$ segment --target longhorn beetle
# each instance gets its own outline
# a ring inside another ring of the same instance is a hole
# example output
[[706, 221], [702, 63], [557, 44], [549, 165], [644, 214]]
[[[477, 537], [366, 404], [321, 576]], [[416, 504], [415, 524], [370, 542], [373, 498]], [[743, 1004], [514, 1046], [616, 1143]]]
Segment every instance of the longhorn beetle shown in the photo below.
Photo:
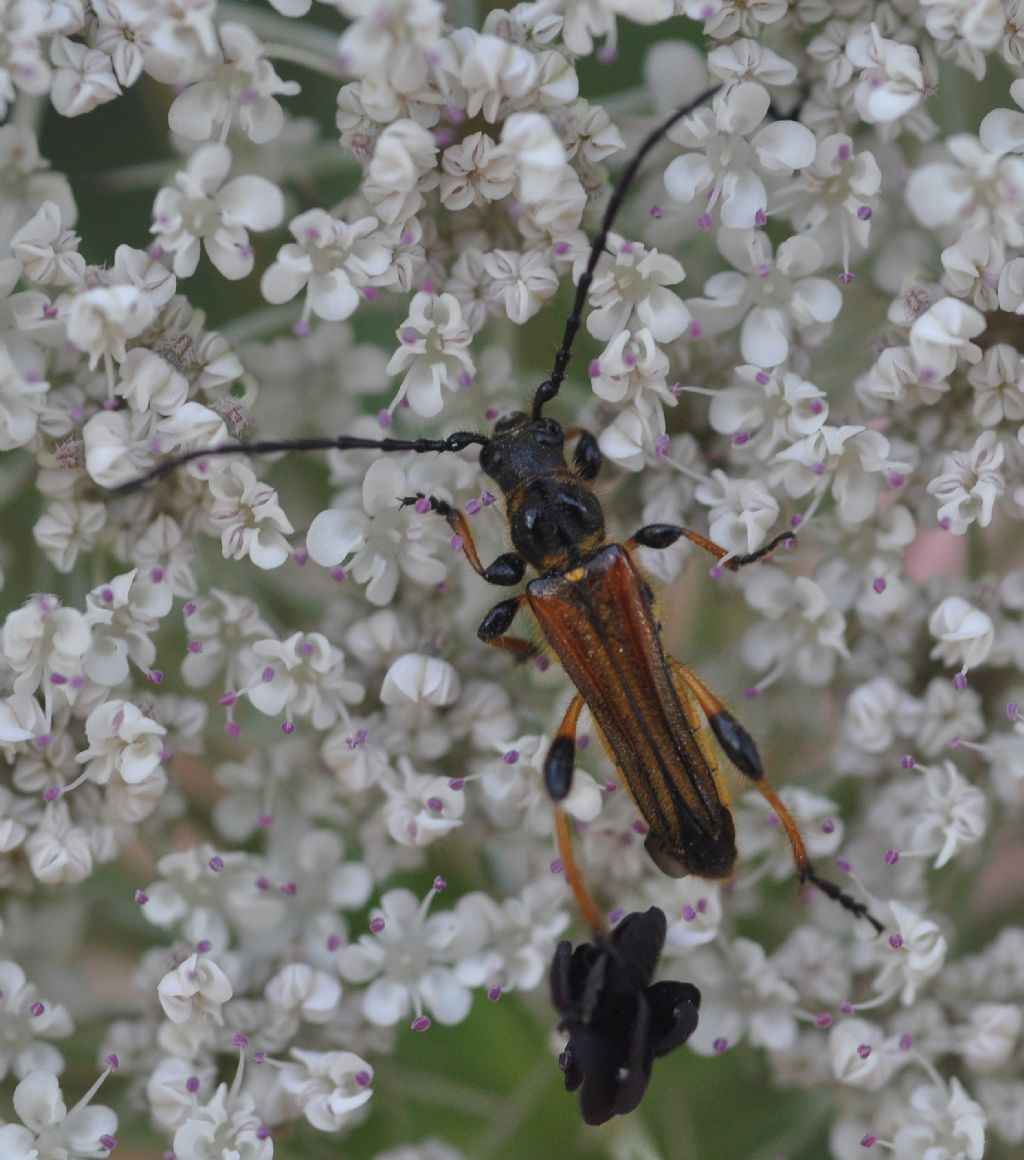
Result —
[[[718, 763], [700, 718], [702, 712], [728, 759], [758, 788], [778, 817], [790, 843], [797, 875], [882, 931], [865, 906], [815, 871], [796, 823], [765, 778], [757, 746], [744, 728], [692, 671], [664, 652], [650, 588], [633, 559], [636, 548], [665, 549], [685, 537], [733, 571], [764, 558], [794, 535], [784, 531], [757, 551], [735, 557], [696, 531], [674, 524], [644, 525], [622, 544], [607, 541], [603, 510], [591, 486], [603, 460], [594, 434], [576, 427], [565, 428], [544, 412], [563, 384], [591, 283], [616, 217], [645, 157], [673, 125], [715, 95], [717, 85], [676, 111], [646, 137], [618, 179], [582, 273], [550, 376], [534, 391], [530, 409], [500, 418], [490, 435], [463, 430], [439, 439], [334, 437], [252, 441], [195, 450], [170, 459], [112, 492], [125, 492], [162, 477], [186, 463], [215, 456], [293, 451], [374, 449], [384, 452], [457, 452], [478, 444], [480, 467], [503, 491], [512, 550], [483, 565], [464, 514], [437, 496], [400, 497], [401, 505], [425, 505], [449, 522], [471, 567], [488, 583], [506, 588], [520, 584], [528, 567], [537, 574], [517, 596], [498, 602], [484, 617], [476, 632], [482, 641], [522, 657], [534, 655], [535, 645], [508, 632], [519, 612], [529, 609], [576, 690], [543, 763], [546, 787], [556, 808], [558, 835], [568, 877], [585, 918], [594, 932], [606, 929], [601, 913], [585, 888], [571, 852], [566, 818], [559, 805], [570, 792], [575, 761], [577, 723], [584, 704], [589, 708], [603, 743], [649, 828], [645, 848], [660, 869], [670, 875], [728, 879], [736, 861], [735, 829]], [[575, 439], [571, 462], [566, 461], [565, 440]]]

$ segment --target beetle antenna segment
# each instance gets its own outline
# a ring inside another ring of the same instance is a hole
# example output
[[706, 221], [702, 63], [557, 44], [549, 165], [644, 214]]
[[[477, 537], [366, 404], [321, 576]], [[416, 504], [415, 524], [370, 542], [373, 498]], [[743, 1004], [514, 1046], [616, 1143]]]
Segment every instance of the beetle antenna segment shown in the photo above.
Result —
[[557, 396], [564, 380], [576, 336], [581, 324], [584, 305], [598, 263], [605, 249], [609, 232], [645, 158], [671, 127], [713, 97], [722, 86], [716, 85], [704, 91], [692, 101], [675, 112], [648, 134], [617, 181], [605, 210], [600, 229], [592, 245], [586, 267], [578, 282], [571, 312], [567, 320], [562, 342], [557, 352], [551, 376], [538, 387], [533, 400], [532, 418], [539, 419], [545, 405]]
[[289, 440], [271, 440], [233, 443], [193, 450], [170, 458], [142, 475], [123, 484], [105, 489], [111, 494], [119, 495], [131, 493], [149, 483], [162, 479], [187, 463], [212, 457], [245, 454], [257, 455], [296, 451], [302, 452], [328, 450], [379, 450], [385, 452], [443, 453], [458, 452], [471, 445], [477, 444], [483, 446], [491, 442], [488, 436], [470, 432], [456, 432], [446, 438], [438, 439], [401, 439], [391, 438], [373, 439], [350, 436], [324, 438], [314, 437]]

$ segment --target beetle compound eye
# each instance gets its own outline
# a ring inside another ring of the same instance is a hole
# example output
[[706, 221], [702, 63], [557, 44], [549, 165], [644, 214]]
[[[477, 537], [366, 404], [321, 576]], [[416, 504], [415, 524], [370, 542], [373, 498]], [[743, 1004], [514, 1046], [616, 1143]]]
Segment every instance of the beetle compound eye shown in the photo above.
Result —
[[479, 460], [481, 468], [485, 473], [493, 476], [497, 470], [501, 468], [504, 456], [501, 450], [496, 447], [493, 442], [482, 448]]

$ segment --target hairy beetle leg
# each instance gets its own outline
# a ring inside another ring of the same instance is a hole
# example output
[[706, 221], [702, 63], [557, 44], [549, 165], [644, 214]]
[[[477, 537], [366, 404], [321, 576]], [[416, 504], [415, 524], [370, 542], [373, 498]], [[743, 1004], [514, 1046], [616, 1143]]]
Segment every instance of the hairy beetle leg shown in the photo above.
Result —
[[789, 811], [765, 778], [760, 756], [753, 740], [741, 724], [713, 693], [688, 668], [673, 659], [672, 664], [676, 674], [686, 685], [698, 702], [724, 752], [736, 768], [757, 787], [777, 816], [790, 844], [796, 871], [801, 882], [811, 882], [831, 899], [858, 917], [866, 919], [880, 935], [885, 929], [864, 904], [845, 892], [836, 884], [818, 874], [808, 856], [801, 832]]
[[716, 560], [723, 561], [722, 566], [734, 571], [767, 557], [775, 548], [784, 543], [796, 543], [795, 532], [782, 532], [755, 552], [726, 559], [727, 550], [698, 532], [680, 525], [666, 524], [651, 524], [640, 528], [625, 544], [629, 551], [639, 546], [661, 551], [676, 543], [680, 538], [684, 538], [711, 554]]

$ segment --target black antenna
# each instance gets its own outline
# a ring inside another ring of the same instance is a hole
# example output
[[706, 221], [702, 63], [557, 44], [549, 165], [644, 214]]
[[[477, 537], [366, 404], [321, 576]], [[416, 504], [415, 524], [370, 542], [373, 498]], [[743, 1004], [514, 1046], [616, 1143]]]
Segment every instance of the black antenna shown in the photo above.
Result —
[[[165, 477], [189, 462], [220, 456], [250, 454], [255, 455], [294, 451], [343, 450], [379, 450], [385, 452], [443, 453], [460, 451], [471, 445], [486, 446], [490, 438], [479, 433], [457, 432], [443, 439], [407, 439], [384, 438], [378, 440], [348, 436], [241, 442], [194, 450], [172, 457], [138, 477], [123, 484], [105, 489], [112, 495], [126, 494]], [[533, 398], [532, 418], [539, 418], [545, 405], [557, 395], [564, 380], [574, 341], [582, 321], [582, 313], [596, 267], [606, 247], [608, 234], [646, 156], [671, 127], [713, 97], [721, 86], [717, 85], [706, 90], [687, 105], [677, 110], [647, 136], [619, 177], [605, 211], [600, 230], [591, 248], [586, 269], [581, 275], [551, 376], [537, 388]]]
[[168, 459], [144, 474], [123, 484], [105, 489], [111, 494], [117, 495], [129, 493], [153, 481], [161, 479], [185, 464], [197, 460], [220, 456], [247, 454], [255, 455], [294, 451], [347, 450], [379, 450], [385, 452], [408, 451], [418, 453], [441, 452], [458, 452], [473, 444], [486, 445], [491, 441], [486, 435], [469, 432], [456, 432], [442, 439], [401, 439], [391, 438], [373, 439], [349, 436], [241, 442], [193, 450]]
[[600, 229], [590, 250], [587, 266], [578, 283], [571, 313], [567, 320], [562, 342], [557, 352], [551, 376], [538, 387], [533, 399], [532, 418], [540, 418], [544, 406], [557, 396], [565, 377], [574, 342], [582, 320], [582, 313], [597, 265], [605, 249], [609, 232], [645, 158], [671, 127], [709, 100], [719, 91], [722, 85], [716, 85], [703, 92], [687, 105], [679, 109], [648, 134], [618, 179], [605, 211]]

